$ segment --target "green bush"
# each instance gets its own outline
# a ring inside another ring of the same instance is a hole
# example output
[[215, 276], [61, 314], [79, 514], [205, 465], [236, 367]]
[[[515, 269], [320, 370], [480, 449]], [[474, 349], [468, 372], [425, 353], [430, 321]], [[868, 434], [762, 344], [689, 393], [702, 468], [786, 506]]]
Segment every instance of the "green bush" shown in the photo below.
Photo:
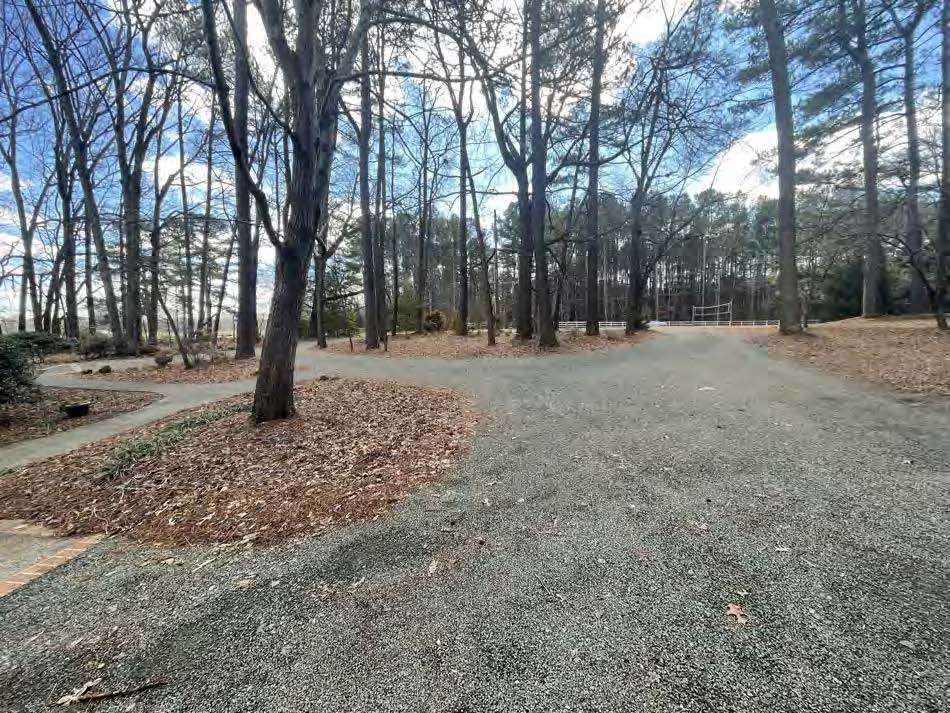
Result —
[[438, 310], [434, 310], [426, 314], [423, 321], [423, 327], [426, 332], [440, 332], [444, 330], [446, 325], [446, 319], [444, 313]]
[[115, 346], [113, 339], [107, 335], [97, 333], [85, 336], [80, 341], [78, 351], [81, 356], [87, 358], [103, 358], [114, 352]]
[[65, 352], [73, 348], [74, 344], [69, 340], [65, 339], [60, 336], [43, 332], [15, 332], [2, 336], [0, 339], [7, 341], [19, 346], [38, 358], [42, 358], [50, 354]]
[[5, 339], [0, 339], [0, 404], [10, 403], [29, 400], [37, 394], [37, 388], [35, 384], [35, 358], [31, 351], [19, 344], [15, 340]]

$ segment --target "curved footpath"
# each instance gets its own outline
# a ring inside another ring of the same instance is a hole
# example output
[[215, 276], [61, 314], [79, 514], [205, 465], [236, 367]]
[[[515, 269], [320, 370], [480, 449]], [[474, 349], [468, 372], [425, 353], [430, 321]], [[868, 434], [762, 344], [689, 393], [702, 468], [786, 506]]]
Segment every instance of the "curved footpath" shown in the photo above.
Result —
[[[321, 373], [389, 377], [460, 386], [474, 393], [486, 415], [469, 456], [450, 481], [413, 496], [386, 518], [267, 548], [148, 548], [115, 537], [0, 600], [0, 710], [45, 711], [50, 701], [99, 677], [101, 690], [118, 690], [161, 679], [165, 684], [137, 695], [136, 711], [789, 711], [937, 711], [945, 708], [950, 624], [947, 567], [950, 410], [944, 402], [900, 397], [769, 358], [732, 335], [673, 332], [630, 349], [544, 358], [452, 362], [317, 355], [304, 346], [300, 359]], [[165, 391], [165, 400], [119, 420], [149, 416], [190, 392], [197, 400], [248, 389], [248, 383]], [[742, 626], [725, 615], [727, 604], [742, 604], [750, 619]], [[96, 711], [127, 710], [128, 698], [98, 703]]]

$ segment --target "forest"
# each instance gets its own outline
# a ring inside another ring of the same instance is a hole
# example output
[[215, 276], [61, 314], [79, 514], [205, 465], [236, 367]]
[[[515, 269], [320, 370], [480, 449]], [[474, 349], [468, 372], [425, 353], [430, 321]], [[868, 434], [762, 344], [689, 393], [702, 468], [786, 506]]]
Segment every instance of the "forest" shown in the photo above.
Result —
[[[603, 321], [623, 322], [629, 334], [655, 321], [694, 319], [694, 308], [731, 303], [733, 319], [780, 319], [783, 331], [797, 331], [813, 320], [930, 312], [945, 327], [950, 131], [947, 102], [949, 13], [947, 0], [803, 0], [727, 3], [716, 0], [432, 0], [9, 0], [4, 5], [0, 55], [0, 231], [0, 307], [4, 332], [36, 330], [79, 341], [107, 334], [116, 352], [138, 354], [171, 339], [186, 360], [190, 343], [228, 343], [240, 359], [260, 355], [253, 416], [263, 422], [293, 414], [293, 365], [298, 339], [359, 334], [367, 349], [384, 348], [390, 333], [424, 330], [437, 312], [456, 335], [480, 329], [491, 344], [503, 330], [547, 348], [557, 345], [559, 322], [583, 322], [592, 335]], [[752, 190], [733, 190], [728, 156], [755, 135], [769, 138], [748, 164], [766, 178]]]

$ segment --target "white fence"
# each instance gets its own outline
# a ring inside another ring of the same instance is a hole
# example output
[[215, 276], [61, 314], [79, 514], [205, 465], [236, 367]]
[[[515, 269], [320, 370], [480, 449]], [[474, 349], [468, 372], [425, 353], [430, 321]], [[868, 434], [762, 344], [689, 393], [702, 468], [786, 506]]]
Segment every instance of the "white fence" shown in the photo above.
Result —
[[[710, 321], [699, 320], [695, 321], [651, 321], [649, 326], [690, 327], [725, 327], [778, 326], [779, 322], [775, 320], [752, 320]], [[587, 326], [585, 321], [561, 321], [558, 328], [562, 330], [577, 329], [583, 329]], [[600, 321], [599, 326], [606, 329], [625, 328], [626, 323], [621, 321]]]

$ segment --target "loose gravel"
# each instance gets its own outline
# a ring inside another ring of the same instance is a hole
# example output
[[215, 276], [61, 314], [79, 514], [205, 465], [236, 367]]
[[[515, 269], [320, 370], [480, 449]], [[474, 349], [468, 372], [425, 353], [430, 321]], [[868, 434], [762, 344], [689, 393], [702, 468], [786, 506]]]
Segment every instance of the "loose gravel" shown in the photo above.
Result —
[[[390, 377], [468, 388], [491, 418], [482, 423], [471, 454], [451, 481], [419, 493], [386, 518], [265, 549], [242, 546], [151, 549], [116, 538], [0, 601], [0, 710], [46, 711], [49, 702], [99, 677], [98, 690], [117, 690], [164, 678], [169, 682], [134, 697], [97, 703], [96, 711], [199, 711], [946, 711], [949, 630], [946, 522], [950, 411], [945, 401], [895, 396], [769, 358], [737, 337], [674, 332], [631, 349], [523, 360], [423, 361], [320, 356], [325, 369], [341, 375]], [[741, 605], [750, 618], [744, 626], [725, 614], [728, 604]]]

